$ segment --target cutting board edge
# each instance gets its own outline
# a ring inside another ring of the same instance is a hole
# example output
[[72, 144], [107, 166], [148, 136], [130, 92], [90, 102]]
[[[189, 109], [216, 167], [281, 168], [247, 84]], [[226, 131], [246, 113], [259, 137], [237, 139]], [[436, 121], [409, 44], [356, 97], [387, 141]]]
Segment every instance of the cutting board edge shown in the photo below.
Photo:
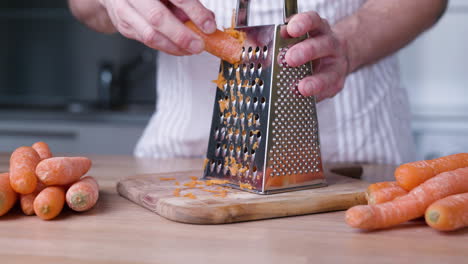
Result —
[[[250, 203], [248, 208], [257, 208], [255, 204], [262, 204], [263, 211], [248, 211], [241, 212], [243, 207], [241, 203], [237, 206], [229, 205], [215, 207], [187, 206], [181, 206], [171, 203], [171, 199], [158, 200], [156, 210], [150, 210], [167, 219], [180, 223], [204, 225], [223, 224], [279, 218], [329, 212], [346, 210], [353, 206], [367, 203], [365, 192], [351, 192], [332, 197], [332, 201], [327, 197], [316, 200], [312, 204], [304, 199], [302, 202], [307, 205], [302, 206], [302, 212], [294, 211], [295, 207], [288, 207], [284, 212], [270, 211], [268, 213], [264, 207], [270, 203], [274, 206], [279, 206], [278, 201], [273, 201], [269, 202], [265, 200], [260, 201], [260, 203]], [[325, 203], [336, 204], [340, 204], [340, 206], [333, 205], [322, 207]], [[194, 214], [194, 208], [196, 208], [196, 214]], [[288, 201], [287, 204], [291, 203], [293, 201]], [[148, 207], [143, 205], [147, 209]]]

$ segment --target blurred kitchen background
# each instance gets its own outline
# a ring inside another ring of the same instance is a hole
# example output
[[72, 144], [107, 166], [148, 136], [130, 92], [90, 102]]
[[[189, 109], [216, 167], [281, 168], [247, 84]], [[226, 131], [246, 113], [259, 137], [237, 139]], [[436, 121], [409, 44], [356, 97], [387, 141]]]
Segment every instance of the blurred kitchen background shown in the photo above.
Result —
[[[0, 96], [0, 152], [9, 152], [22, 145], [29, 145], [39, 139], [48, 142], [54, 152], [89, 154], [132, 154], [134, 146], [156, 106], [155, 71], [155, 58], [157, 54], [144, 46], [115, 34], [110, 36], [96, 33], [84, 27], [72, 17], [65, 0], [1, 0], [0, 5]], [[414, 135], [417, 145], [418, 159], [424, 159], [468, 150], [468, 68], [465, 64], [468, 60], [466, 49], [468, 41], [468, 0], [451, 0], [447, 12], [438, 24], [400, 52], [403, 85], [408, 89], [412, 103]]]

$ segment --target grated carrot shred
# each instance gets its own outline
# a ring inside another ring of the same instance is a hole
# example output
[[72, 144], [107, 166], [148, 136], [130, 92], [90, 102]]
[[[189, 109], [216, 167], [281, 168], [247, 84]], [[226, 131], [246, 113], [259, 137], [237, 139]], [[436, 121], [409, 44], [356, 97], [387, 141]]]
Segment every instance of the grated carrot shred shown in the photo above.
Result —
[[197, 197], [192, 193], [188, 193], [184, 195], [183, 196], [183, 197], [187, 197], [191, 199], [196, 199]]
[[193, 181], [197, 181], [198, 179], [198, 177], [194, 176], [190, 176], [190, 179]]
[[254, 187], [247, 183], [239, 183], [239, 187], [242, 189], [247, 189], [252, 190], [253, 188]]
[[180, 197], [180, 193], [181, 189], [180, 188], [176, 188], [173, 192], [173, 195], [177, 197]]
[[160, 177], [160, 179], [159, 177], [160, 181], [169, 181], [176, 180], [176, 178], [172, 177]]

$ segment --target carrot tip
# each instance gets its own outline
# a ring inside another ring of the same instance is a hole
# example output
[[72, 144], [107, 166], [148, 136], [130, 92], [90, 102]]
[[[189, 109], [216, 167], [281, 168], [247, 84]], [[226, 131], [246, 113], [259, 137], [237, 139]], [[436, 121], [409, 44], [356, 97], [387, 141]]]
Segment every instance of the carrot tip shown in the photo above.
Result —
[[87, 195], [84, 195], [80, 193], [77, 193], [73, 195], [71, 199], [71, 203], [76, 207], [81, 207], [87, 204], [88, 199]]
[[49, 205], [45, 205], [41, 208], [41, 212], [44, 214], [48, 214], [50, 210], [50, 209]]
[[433, 223], [437, 223], [440, 217], [440, 213], [437, 211], [430, 211], [428, 214], [428, 220]]

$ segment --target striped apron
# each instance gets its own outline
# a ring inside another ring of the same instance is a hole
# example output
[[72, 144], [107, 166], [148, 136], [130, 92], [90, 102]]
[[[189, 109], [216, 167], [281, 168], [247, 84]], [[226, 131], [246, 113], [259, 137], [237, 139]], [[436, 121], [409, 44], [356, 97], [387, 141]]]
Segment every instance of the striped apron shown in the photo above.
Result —
[[[319, 123], [322, 157], [325, 162], [365, 162], [395, 164], [414, 160], [414, 146], [411, 132], [409, 103], [406, 92], [400, 84], [398, 61], [395, 54], [382, 59], [376, 63], [362, 68], [348, 76], [343, 90], [333, 98], [320, 102], [317, 107]], [[158, 158], [177, 157], [204, 157], [207, 148], [216, 87], [211, 81], [217, 78], [219, 59], [205, 53], [193, 56], [175, 57], [159, 52], [157, 72], [157, 109], [148, 124], [135, 149], [135, 155], [139, 157], [154, 157]], [[314, 10], [329, 21], [332, 25], [341, 19], [352, 14], [358, 10], [365, 0], [299, 0], [299, 12]], [[282, 0], [251, 0], [250, 17], [250, 25], [261, 25], [282, 23]], [[218, 28], [230, 26], [232, 11], [235, 7], [237, 0], [201, 0], [202, 3], [216, 14]]]

